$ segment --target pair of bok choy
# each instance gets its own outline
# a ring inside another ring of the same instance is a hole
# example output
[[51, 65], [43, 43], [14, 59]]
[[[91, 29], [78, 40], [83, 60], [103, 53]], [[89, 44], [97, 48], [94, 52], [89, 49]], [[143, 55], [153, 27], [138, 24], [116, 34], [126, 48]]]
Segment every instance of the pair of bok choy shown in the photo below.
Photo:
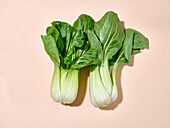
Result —
[[[89, 85], [90, 93], [90, 97], [92, 104], [96, 107], [101, 107], [111, 103], [115, 101], [118, 95], [115, 76], [117, 67], [120, 62], [129, 63], [131, 55], [140, 52], [140, 49], [147, 48], [149, 47], [148, 40], [146, 37], [137, 31], [132, 29], [124, 29], [116, 13], [109, 11], [98, 21], [96, 22], [89, 16], [85, 14], [80, 15], [76, 21], [74, 22], [73, 26], [65, 22], [57, 21], [52, 22], [52, 26], [47, 27], [46, 31], [46, 35], [42, 35], [41, 37], [43, 41], [45, 50], [50, 57], [54, 64], [54, 71], [51, 86], [51, 95], [54, 100], [61, 103], [68, 104], [72, 103], [75, 99], [77, 95], [79, 83], [79, 73], [81, 68], [88, 66], [90, 67], [90, 80]], [[114, 66], [111, 72], [110, 70], [110, 66]]]

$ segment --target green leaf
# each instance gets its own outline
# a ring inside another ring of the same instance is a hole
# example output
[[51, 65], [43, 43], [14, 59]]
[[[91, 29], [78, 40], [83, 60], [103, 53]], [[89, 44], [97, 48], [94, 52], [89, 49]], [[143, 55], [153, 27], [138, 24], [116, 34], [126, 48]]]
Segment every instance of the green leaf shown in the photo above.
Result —
[[144, 48], [149, 48], [149, 43], [148, 38], [147, 38], [142, 34], [139, 32], [135, 30], [132, 29], [130, 29], [134, 31], [134, 40], [133, 49]]
[[73, 67], [71, 68], [80, 68], [93, 64], [97, 64], [96, 58], [97, 54], [97, 51], [95, 49], [91, 48], [86, 52], [86, 53], [79, 57], [75, 64], [71, 66]]
[[118, 58], [120, 59], [116, 60], [117, 62], [121, 62], [120, 61], [125, 63], [129, 63], [131, 54], [139, 53], [141, 48], [148, 48], [149, 46], [148, 39], [143, 35], [137, 31], [132, 29], [126, 29], [125, 31], [126, 37], [125, 35], [125, 39], [123, 43], [123, 47], [120, 53]]
[[101, 64], [103, 61], [103, 52], [102, 48], [101, 43], [98, 39], [96, 35], [95, 36], [94, 31], [92, 31], [88, 30], [88, 37], [90, 44], [91, 48], [92, 48], [97, 51], [98, 56], [97, 59], [98, 60], [99, 60]]
[[124, 42], [123, 47], [124, 54], [127, 60], [130, 61], [130, 57], [132, 52], [132, 44], [133, 46], [132, 42], [133, 44], [133, 39], [134, 31], [130, 29], [128, 29], [125, 31], [126, 35]]
[[133, 49], [131, 54], [135, 54], [140, 52], [140, 49]]
[[111, 11], [110, 11], [106, 13], [100, 20], [95, 23], [94, 28], [96, 34], [102, 44], [104, 53], [106, 55], [103, 55], [109, 59], [111, 59], [113, 55], [115, 55], [121, 47], [124, 39], [124, 32], [123, 27], [121, 23], [118, 18], [117, 14]]
[[67, 56], [64, 57], [64, 64], [66, 64], [68, 68], [71, 66], [72, 62], [72, 58], [73, 52], [69, 53], [68, 52]]
[[73, 34], [75, 35], [72, 35], [71, 42], [67, 52], [64, 58], [64, 63], [68, 65], [69, 65], [69, 67], [74, 63], [75, 59], [76, 59], [80, 56], [76, 56], [78, 55], [76, 52], [77, 48], [81, 48], [84, 44], [85, 42], [84, 38], [84, 34], [82, 30], [77, 30], [76, 32], [76, 29], [74, 33]]
[[67, 45], [66, 46], [65, 49], [63, 49], [64, 54], [62, 54], [63, 58], [64, 65], [65, 63], [68, 69], [72, 64], [73, 62], [74, 64], [75, 59], [78, 58], [78, 52], [76, 51], [76, 47], [80, 48], [84, 45], [85, 41], [84, 37], [85, 39], [84, 32], [81, 30], [77, 30], [72, 27], [68, 23], [59, 21], [56, 21], [52, 22], [52, 25], [58, 29], [61, 35], [59, 39], [58, 40], [59, 45], [60, 43], [65, 42], [63, 43]]
[[[86, 58], [84, 57], [89, 57], [91, 52], [93, 52], [90, 50], [89, 52], [90, 44], [87, 40], [87, 32], [89, 28], [91, 30], [93, 28], [94, 20], [89, 16], [85, 14], [81, 14], [83, 15], [80, 15], [76, 21], [75, 21], [71, 30], [71, 34], [69, 44], [69, 46], [65, 53], [64, 59], [64, 63], [68, 66], [65, 67], [70, 68], [70, 67], [79, 68], [80, 66], [80, 64], [78, 65], [79, 60], [83, 61], [82, 60], [82, 58], [84, 59]], [[56, 22], [58, 21], [51, 23], [61, 31], [59, 32], [64, 34], [62, 34], [62, 38], [64, 38], [68, 35], [65, 34], [66, 32], [64, 28], [65, 28], [69, 25], [65, 25], [67, 24], [63, 22]], [[88, 58], [85, 59], [88, 59], [92, 59], [92, 57]], [[81, 68], [83, 65], [86, 66], [84, 65], [86, 64], [81, 64]], [[96, 54], [93, 58], [95, 57], [96, 59]], [[78, 64], [76, 65], [76, 62]]]
[[68, 35], [69, 34], [71, 33], [72, 29], [71, 25], [65, 22], [59, 21], [54, 21], [50, 24], [52, 24], [52, 26], [56, 27], [59, 31], [62, 37], [62, 38], [66, 38]]
[[46, 31], [47, 35], [51, 35], [55, 40], [56, 42], [58, 40], [59, 34], [58, 30], [54, 27], [48, 26], [50, 27], [47, 27]]
[[41, 35], [42, 41], [43, 41], [45, 50], [52, 60], [54, 62], [58, 64], [59, 65], [60, 65], [60, 61], [58, 49], [56, 46], [56, 43], [54, 39], [51, 35], [44, 35], [46, 36]]
[[113, 55], [115, 55], [122, 46], [122, 42], [123, 42], [125, 36], [123, 28], [121, 23], [117, 17], [116, 21], [117, 20], [115, 23], [115, 25], [113, 25], [113, 30], [115, 26], [116, 30], [115, 32], [107, 44], [105, 48], [105, 57], [106, 55], [109, 60], [111, 59]]
[[83, 52], [83, 49], [80, 48], [76, 49], [75, 55], [77, 60], [82, 54]]
[[81, 29], [83, 32], [87, 33], [88, 29], [91, 30], [92, 30], [94, 22], [93, 18], [85, 14], [81, 14], [83, 15], [80, 15], [76, 21], [74, 22], [73, 27], [74, 28], [77, 30]]
[[54, 39], [55, 41], [60, 54], [64, 54], [62, 52], [64, 48], [64, 43], [59, 32], [56, 28], [52, 26], [53, 27], [49, 26], [46, 30], [47, 35], [51, 35]]
[[85, 42], [84, 37], [85, 39], [84, 32], [81, 30], [77, 30], [74, 34], [73, 36], [72, 34], [72, 40], [70, 46], [71, 44], [70, 49], [71, 51], [73, 47], [79, 47], [80, 48]]
[[85, 47], [84, 46], [84, 51], [82, 52], [87, 52], [89, 50], [90, 46], [89, 40], [88, 42], [87, 40]]
[[65, 22], [57, 21], [53, 21], [51, 24], [58, 29], [61, 35], [60, 37], [60, 41], [57, 43], [61, 44], [60, 43], [64, 45], [65, 47], [65, 54], [68, 50], [70, 45], [72, 33], [73, 29], [70, 24], [69, 24]]
[[120, 51], [119, 51], [112, 57], [113, 58], [109, 60], [109, 66], [113, 66], [117, 59], [119, 55]]

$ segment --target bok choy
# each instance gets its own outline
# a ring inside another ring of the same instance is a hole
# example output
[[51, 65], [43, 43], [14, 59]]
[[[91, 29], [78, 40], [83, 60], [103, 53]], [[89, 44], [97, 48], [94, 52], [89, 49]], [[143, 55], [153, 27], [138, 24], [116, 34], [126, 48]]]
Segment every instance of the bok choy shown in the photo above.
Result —
[[[148, 39], [143, 35], [139, 32], [133, 29], [124, 29], [116, 13], [108, 11], [100, 20], [96, 22], [89, 16], [85, 14], [80, 15], [76, 21], [74, 22], [73, 26], [65, 22], [60, 21], [56, 21], [52, 22], [52, 26], [47, 27], [46, 31], [46, 35], [41, 35], [45, 50], [53, 62], [54, 64], [54, 71], [52, 80], [51, 85], [51, 95], [54, 101], [60, 102], [64, 104], [68, 104], [72, 103], [75, 99], [77, 95], [79, 84], [79, 77], [80, 69], [86, 66], [90, 66], [90, 80], [89, 87], [91, 103], [96, 107], [102, 107], [111, 103], [115, 101], [118, 97], [118, 93], [116, 83], [116, 73], [117, 67], [120, 62], [129, 63], [132, 54], [139, 53], [141, 49], [149, 47]], [[110, 66], [113, 66], [112, 71]]]
[[57, 21], [52, 22], [52, 26], [47, 27], [46, 32], [47, 35], [41, 35], [42, 41], [43, 41], [45, 50], [50, 57], [54, 64], [54, 71], [51, 86], [51, 97], [52, 97], [54, 101], [60, 102], [64, 104], [68, 104], [72, 103], [75, 99], [77, 95], [79, 83], [79, 76], [80, 68], [87, 66], [91, 64], [95, 61], [97, 52], [91, 48], [89, 43], [87, 39], [87, 30], [92, 30], [94, 22], [94, 20], [89, 16], [85, 14], [83, 14], [79, 16], [79, 18], [74, 22], [73, 26], [65, 22]]
[[[119, 63], [120, 62], [129, 63], [130, 58], [131, 54], [137, 53], [140, 52], [141, 47], [142, 48], [148, 48], [148, 39], [145, 37], [140, 33], [132, 29], [128, 29], [124, 30], [122, 25], [116, 13], [109, 11], [98, 21], [94, 24], [94, 29], [88, 31], [88, 39], [91, 45], [91, 47], [95, 49], [97, 53], [97, 61], [101, 64], [91, 65], [90, 68], [90, 97], [92, 104], [96, 107], [102, 107], [109, 104], [117, 99], [118, 93], [116, 84], [116, 80], [115, 76], [117, 67]], [[113, 69], [110, 75], [110, 66], [113, 65]]]

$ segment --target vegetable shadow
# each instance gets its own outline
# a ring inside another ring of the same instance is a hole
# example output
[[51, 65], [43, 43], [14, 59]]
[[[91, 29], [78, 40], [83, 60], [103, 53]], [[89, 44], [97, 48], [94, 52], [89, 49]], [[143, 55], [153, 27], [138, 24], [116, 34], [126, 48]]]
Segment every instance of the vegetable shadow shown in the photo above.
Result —
[[86, 92], [87, 88], [87, 81], [89, 74], [89, 68], [87, 67], [83, 68], [80, 70], [80, 75], [79, 84], [78, 93], [76, 98], [74, 102], [70, 104], [67, 104], [67, 105], [72, 107], [76, 106], [80, 106], [83, 102]]
[[130, 62], [127, 64], [120, 62], [117, 68], [116, 75], [116, 81], [118, 93], [118, 99], [117, 97], [116, 101], [112, 102], [110, 105], [100, 108], [102, 110], [113, 110], [117, 107], [118, 107], [119, 104], [123, 101], [123, 97], [122, 86], [121, 79], [122, 71], [125, 66], [133, 66], [134, 62], [134, 55], [131, 55]]

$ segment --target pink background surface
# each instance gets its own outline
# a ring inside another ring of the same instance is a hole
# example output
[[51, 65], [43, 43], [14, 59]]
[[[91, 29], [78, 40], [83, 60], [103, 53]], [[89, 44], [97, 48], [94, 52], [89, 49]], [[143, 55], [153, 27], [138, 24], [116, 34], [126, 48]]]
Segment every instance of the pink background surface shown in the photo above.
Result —
[[[97, 0], [87, 1], [79, 0], [0, 0], [0, 127], [5, 128], [90, 128], [170, 128], [170, 48], [170, 0], [164, 0]], [[135, 55], [131, 60], [131, 64], [127, 65], [120, 64], [117, 75], [121, 77], [118, 79], [119, 87], [119, 99], [109, 107], [104, 109], [99, 109], [94, 107], [90, 104], [88, 81], [86, 82], [88, 74], [88, 68], [83, 69], [81, 73], [80, 84], [82, 86], [78, 100], [71, 106], [67, 106], [54, 102], [50, 96], [50, 86], [53, 70], [53, 63], [47, 55], [44, 50], [40, 35], [45, 33], [45, 28], [54, 20], [59, 20], [68, 22], [72, 24], [77, 17], [82, 13], [86, 13], [92, 16], [95, 20], [99, 20], [104, 13], [110, 9], [118, 13], [120, 20], [125, 22], [125, 28], [133, 28], [141, 32], [149, 38], [150, 44], [150, 48], [145, 50], [140, 54]], [[85, 93], [82, 88], [86, 88], [87, 83], [87, 88]]]

